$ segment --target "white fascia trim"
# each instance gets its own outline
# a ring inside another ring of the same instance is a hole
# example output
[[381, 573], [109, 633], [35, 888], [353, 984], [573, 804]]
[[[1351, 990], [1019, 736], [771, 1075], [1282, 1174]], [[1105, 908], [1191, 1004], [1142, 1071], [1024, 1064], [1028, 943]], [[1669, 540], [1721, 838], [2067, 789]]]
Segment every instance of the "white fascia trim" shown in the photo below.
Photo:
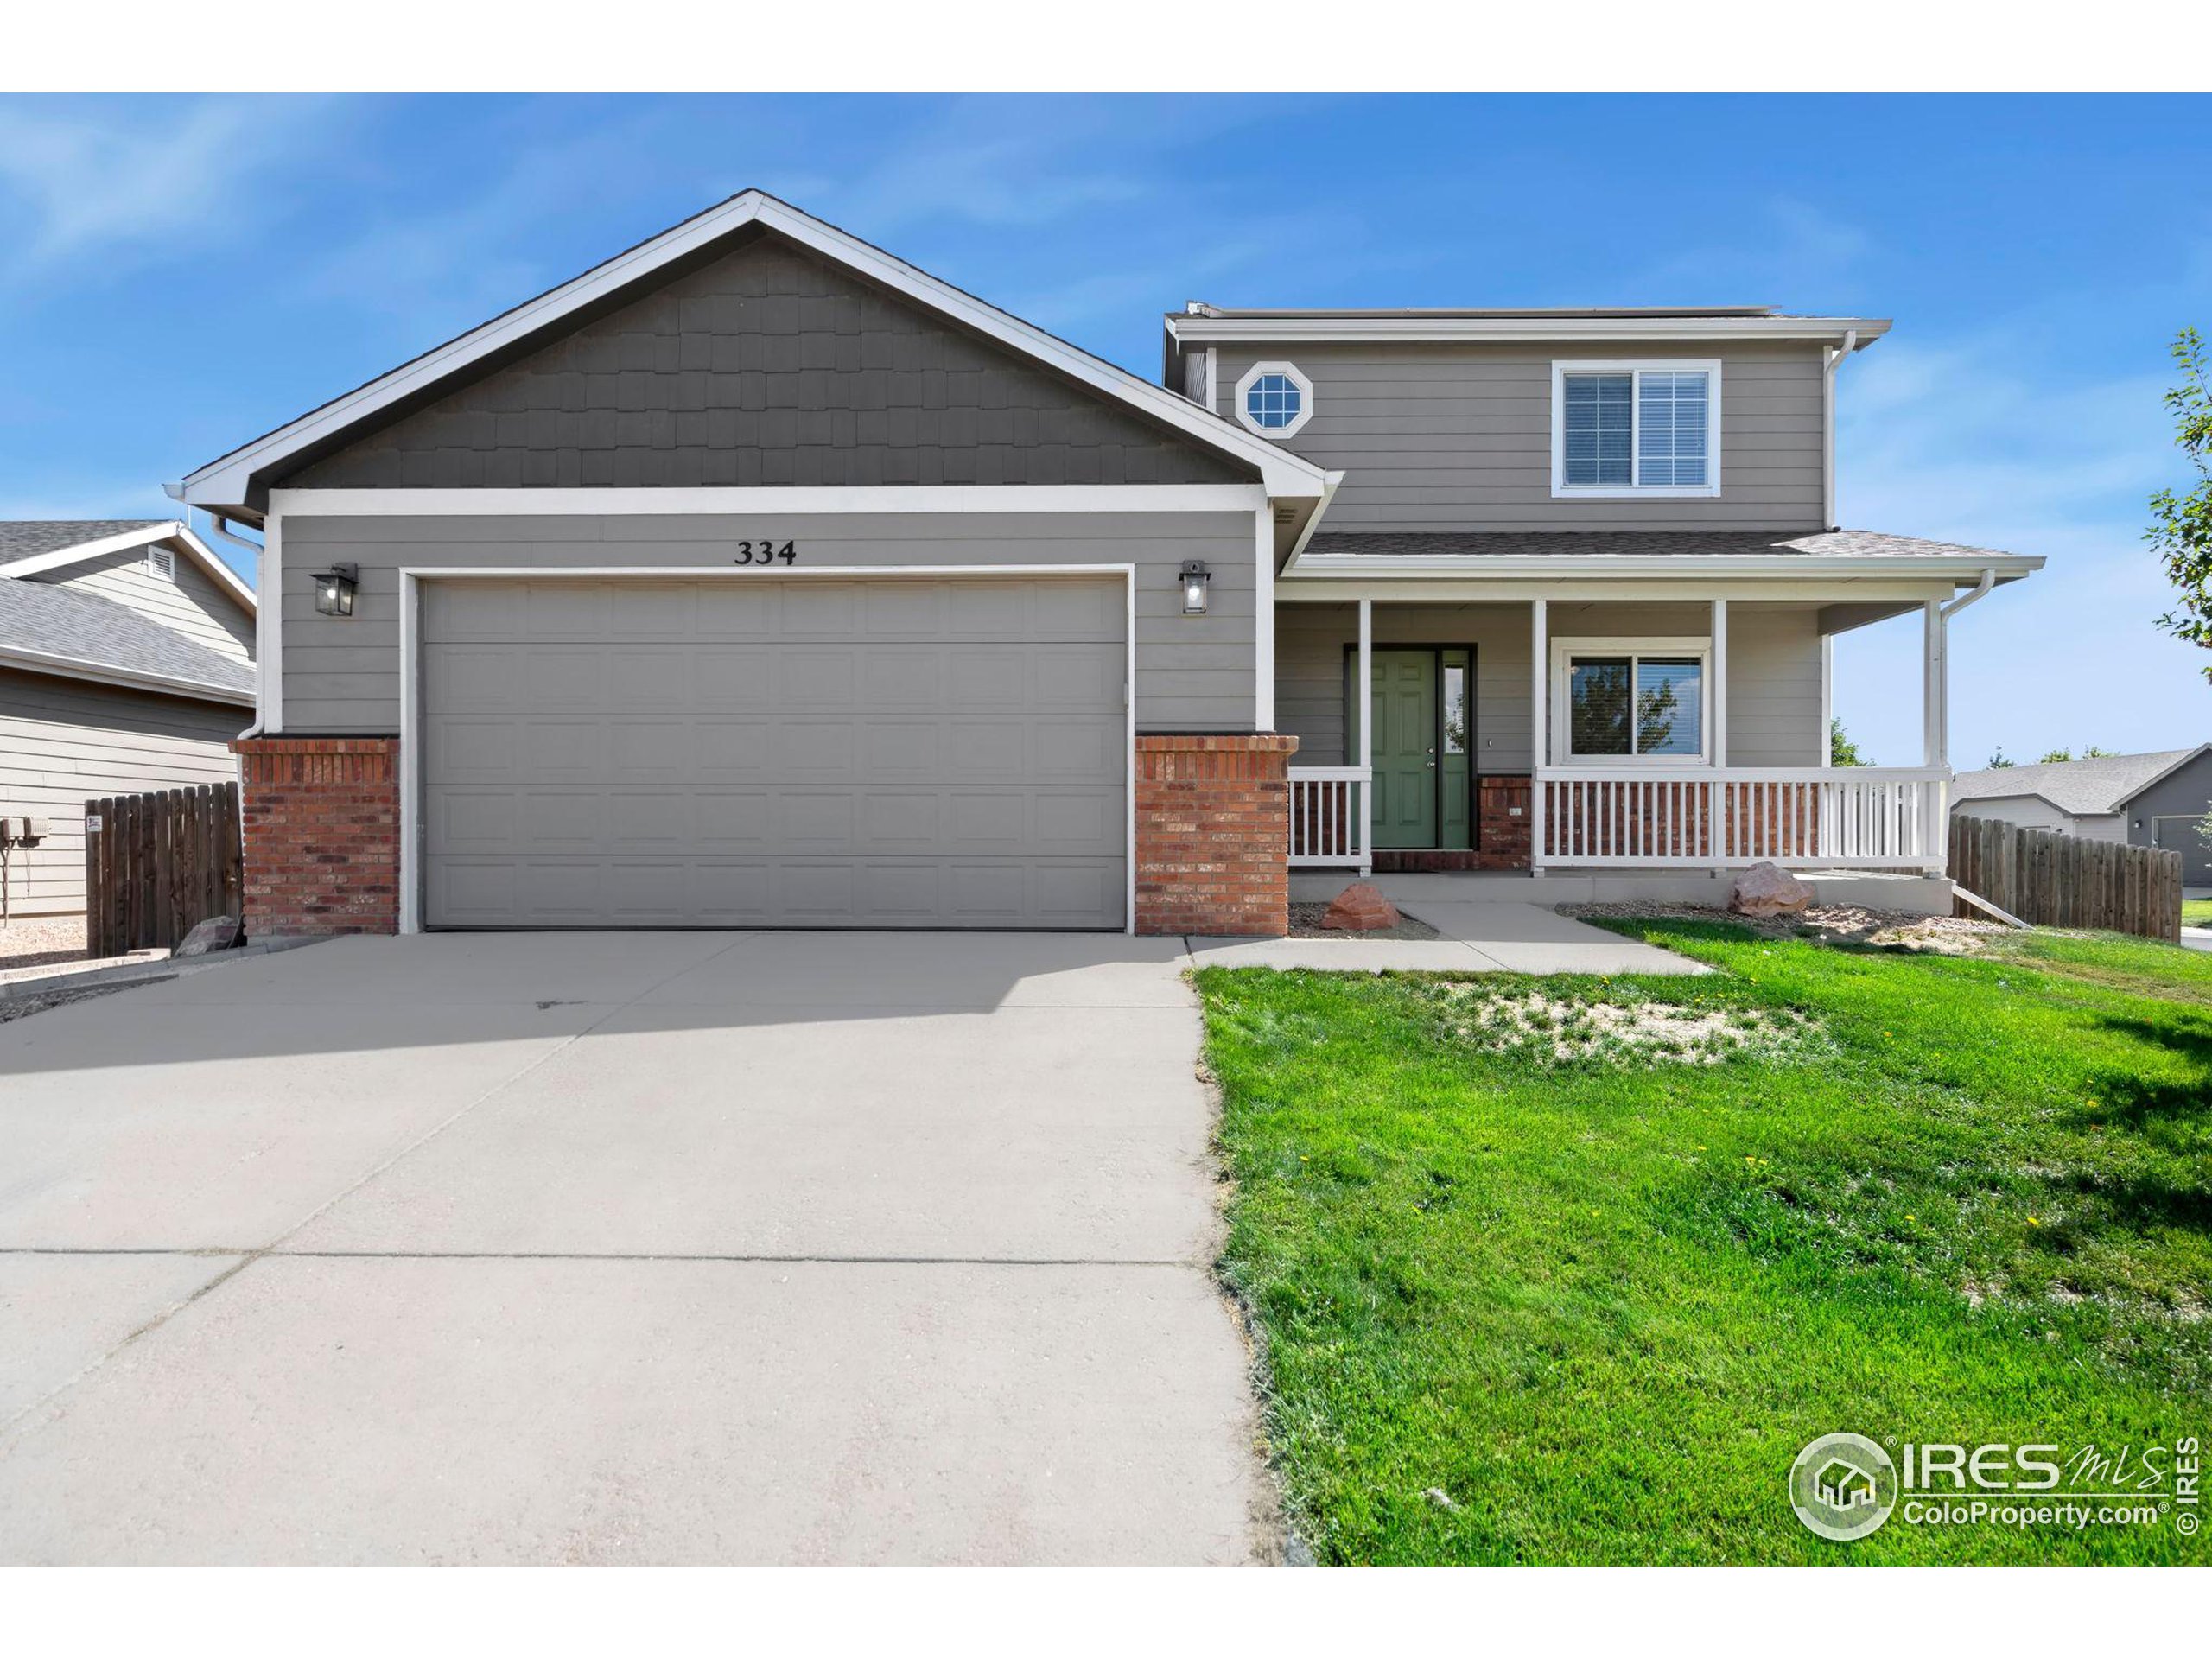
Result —
[[105, 664], [14, 646], [0, 647], [0, 664], [60, 677], [128, 688], [171, 692], [197, 700], [251, 707], [255, 701], [253, 693], [183, 678]]
[[227, 505], [243, 501], [251, 476], [507, 346], [746, 225], [757, 222], [964, 325], [1209, 446], [1258, 467], [1271, 495], [1318, 496], [1322, 469], [1287, 454], [1161, 386], [1113, 365], [758, 190], [745, 192], [186, 476], [178, 498], [195, 505]]
[[1529, 556], [1310, 554], [1297, 557], [1283, 574], [1303, 579], [1364, 580], [1450, 575], [1501, 578], [1573, 578], [1683, 575], [1719, 575], [1785, 579], [1811, 575], [1891, 579], [1902, 576], [1977, 583], [1984, 569], [1995, 569], [2001, 582], [2023, 578], [2043, 567], [2042, 556], [1946, 557], [1940, 556], [1677, 555], [1532, 555]]
[[978, 564], [922, 567], [791, 567], [702, 568], [688, 566], [531, 569], [513, 567], [400, 568], [401, 632], [401, 790], [399, 931], [405, 935], [422, 931], [421, 878], [420, 742], [420, 583], [442, 580], [537, 582], [550, 579], [644, 579], [664, 578], [786, 581], [815, 578], [870, 579], [950, 576], [986, 580], [1007, 575], [1044, 577], [1116, 576], [1123, 582], [1125, 628], [1125, 934], [1135, 934], [1136, 914], [1135, 755], [1137, 680], [1135, 596], [1138, 570], [1132, 562], [1076, 564]]
[[[634, 515], [742, 515], [1039, 512], [1065, 513], [1249, 512], [1266, 507], [1271, 499], [1263, 485], [1228, 485], [793, 487], [698, 487], [448, 489], [280, 489], [270, 492], [270, 514], [304, 516], [404, 517]], [[1325, 491], [1325, 474], [1313, 495]]]
[[[1719, 359], [1554, 359], [1551, 376], [1551, 496], [1555, 499], [1718, 499], [1721, 494], [1723, 365]], [[1569, 374], [1607, 373], [1638, 376], [1631, 389], [1630, 465], [1632, 478], [1640, 463], [1642, 405], [1640, 376], [1646, 372], [1705, 373], [1708, 378], [1707, 429], [1708, 483], [1698, 486], [1574, 486], [1565, 480], [1564, 378]]]
[[1452, 341], [1776, 340], [1839, 342], [1855, 331], [1860, 348], [1889, 330], [1888, 320], [1802, 317], [1671, 319], [1605, 318], [1490, 318], [1243, 319], [1179, 315], [1169, 318], [1169, 330], [1182, 340], [1262, 342]]
[[183, 547], [196, 565], [251, 614], [257, 609], [256, 593], [186, 524], [172, 519], [99, 539], [0, 564], [0, 577], [26, 577], [135, 548], [173, 541]]

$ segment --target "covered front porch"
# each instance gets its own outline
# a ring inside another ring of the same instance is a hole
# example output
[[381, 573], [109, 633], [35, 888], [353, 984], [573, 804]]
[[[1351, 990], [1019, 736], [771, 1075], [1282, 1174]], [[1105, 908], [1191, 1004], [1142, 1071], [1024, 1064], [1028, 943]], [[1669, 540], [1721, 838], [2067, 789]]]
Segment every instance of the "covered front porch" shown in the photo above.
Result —
[[[1665, 871], [1705, 878], [1764, 860], [1802, 870], [1941, 877], [1946, 867], [1947, 748], [1944, 647], [1952, 585], [1797, 584], [1764, 588], [1675, 582], [1522, 587], [1523, 597], [1497, 597], [1497, 582], [1369, 582], [1350, 595], [1334, 582], [1286, 582], [1276, 604], [1276, 728], [1300, 739], [1291, 780], [1289, 855], [1296, 882], [1310, 890], [1324, 874], [1487, 870], [1498, 880], [1573, 882], [1573, 898], [1602, 898], [1596, 879]], [[1837, 632], [1916, 611], [1923, 628], [1923, 752], [1917, 765], [1839, 768], [1830, 764], [1831, 643]]]

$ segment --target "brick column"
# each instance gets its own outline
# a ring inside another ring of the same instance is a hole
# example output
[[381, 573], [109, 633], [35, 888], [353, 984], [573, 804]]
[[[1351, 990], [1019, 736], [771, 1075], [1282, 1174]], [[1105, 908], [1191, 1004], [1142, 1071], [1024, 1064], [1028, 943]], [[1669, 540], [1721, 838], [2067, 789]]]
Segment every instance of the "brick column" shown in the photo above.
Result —
[[240, 757], [244, 849], [244, 924], [249, 937], [397, 931], [399, 823], [397, 737], [268, 737], [236, 740], [230, 747]]
[[1296, 737], [1276, 735], [1140, 735], [1136, 741], [1136, 931], [1141, 933], [1281, 937], [1287, 931], [1288, 758], [1299, 746]]
[[1491, 774], [1479, 776], [1477, 785], [1479, 850], [1478, 868], [1531, 868], [1532, 823], [1531, 810], [1531, 778], [1526, 774]]

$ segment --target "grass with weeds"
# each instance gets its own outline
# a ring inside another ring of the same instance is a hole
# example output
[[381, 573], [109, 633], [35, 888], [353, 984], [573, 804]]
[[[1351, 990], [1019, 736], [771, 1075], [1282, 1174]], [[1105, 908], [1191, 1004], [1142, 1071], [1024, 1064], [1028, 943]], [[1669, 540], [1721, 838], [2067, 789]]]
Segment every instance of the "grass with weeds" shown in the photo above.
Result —
[[1270, 1439], [1297, 1526], [1321, 1559], [1339, 1561], [2206, 1561], [2212, 1554], [2172, 1525], [2062, 1530], [1890, 1524], [1857, 1544], [1826, 1543], [1799, 1526], [1783, 1493], [1790, 1460], [1815, 1436], [1847, 1427], [1880, 1440], [2140, 1447], [2212, 1429], [2212, 959], [2138, 941], [2025, 935], [1984, 957], [1902, 956], [1762, 938], [1720, 924], [1622, 920], [1607, 924], [1722, 969], [1698, 979], [1378, 977], [1209, 969], [1198, 976], [1234, 1190], [1223, 1268], [1255, 1310], [1270, 1365]]

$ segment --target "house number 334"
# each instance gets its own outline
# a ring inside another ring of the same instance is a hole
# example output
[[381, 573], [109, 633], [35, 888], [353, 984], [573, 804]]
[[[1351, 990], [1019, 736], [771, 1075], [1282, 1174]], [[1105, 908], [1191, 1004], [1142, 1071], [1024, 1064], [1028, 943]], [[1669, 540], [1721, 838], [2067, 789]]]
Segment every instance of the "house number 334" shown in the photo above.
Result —
[[796, 563], [796, 543], [788, 539], [779, 544], [771, 539], [758, 541], [741, 541], [736, 543], [738, 551], [734, 562], [739, 565], [770, 565], [779, 563], [787, 566]]

